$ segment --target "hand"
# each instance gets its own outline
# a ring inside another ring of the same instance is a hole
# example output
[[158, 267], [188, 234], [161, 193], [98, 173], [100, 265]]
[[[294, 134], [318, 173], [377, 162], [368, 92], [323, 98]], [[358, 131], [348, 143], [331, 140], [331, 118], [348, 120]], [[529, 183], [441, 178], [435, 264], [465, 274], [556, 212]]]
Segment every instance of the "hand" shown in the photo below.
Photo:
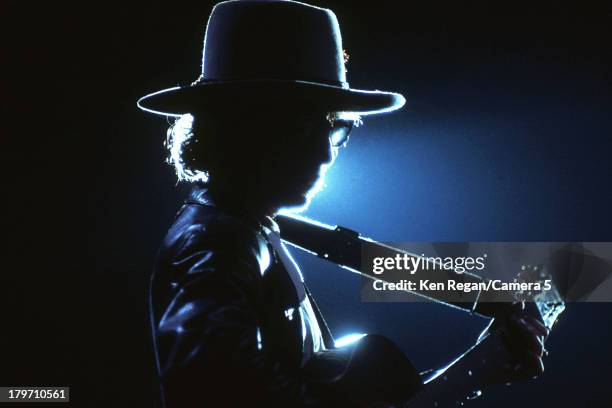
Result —
[[543, 357], [545, 352], [544, 343], [549, 333], [549, 329], [539, 320], [526, 312], [524, 303], [513, 304], [513, 310], [509, 315], [494, 320], [480, 336], [478, 348], [482, 348], [480, 355], [485, 363], [481, 379], [485, 385], [501, 384], [532, 379], [541, 375], [544, 371]]

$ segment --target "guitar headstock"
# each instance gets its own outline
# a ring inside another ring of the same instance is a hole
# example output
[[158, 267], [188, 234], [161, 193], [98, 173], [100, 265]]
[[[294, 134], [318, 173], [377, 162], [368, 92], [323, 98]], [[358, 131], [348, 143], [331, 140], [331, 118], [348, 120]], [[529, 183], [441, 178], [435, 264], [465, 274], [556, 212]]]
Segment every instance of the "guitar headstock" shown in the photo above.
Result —
[[514, 295], [516, 301], [529, 302], [535, 303], [543, 321], [550, 330], [559, 316], [565, 310], [565, 303], [554, 284], [554, 279], [547, 269], [542, 265], [532, 265], [528, 264], [522, 266], [520, 271], [514, 281], [518, 283], [532, 283], [527, 290], [517, 290]]

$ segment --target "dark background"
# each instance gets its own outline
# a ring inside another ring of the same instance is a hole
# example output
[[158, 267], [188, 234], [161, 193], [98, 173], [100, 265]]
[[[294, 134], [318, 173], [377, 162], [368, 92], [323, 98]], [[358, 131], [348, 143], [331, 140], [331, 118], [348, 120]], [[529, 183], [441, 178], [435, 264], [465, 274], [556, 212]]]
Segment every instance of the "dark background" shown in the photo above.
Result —
[[[128, 3], [97, 2], [40, 4], [14, 1], [2, 4], [2, 112], [3, 238], [0, 370], [1, 385], [71, 385], [74, 406], [151, 406], [154, 402], [155, 378], [146, 312], [147, 281], [157, 246], [185, 194], [164, 162], [163, 140], [168, 123], [137, 110], [135, 100], [147, 92], [192, 81], [198, 75], [202, 36], [212, 2]], [[306, 214], [325, 222], [347, 226], [382, 241], [612, 241], [610, 78], [610, 9], [547, 2], [522, 6], [514, 2], [495, 4], [379, 1], [371, 3], [317, 1], [337, 12], [349, 56], [348, 77], [352, 87], [396, 90], [407, 96], [407, 107], [393, 115], [366, 119], [327, 177], [327, 187], [315, 200]], [[440, 365], [469, 345], [485, 322], [434, 304], [360, 303], [358, 278], [318, 260], [295, 254], [336, 335], [357, 331], [385, 333], [399, 344], [421, 369]], [[547, 373], [536, 382], [489, 391], [472, 406], [610, 406], [612, 395], [609, 387], [612, 335], [611, 304], [571, 304], [548, 342]]]

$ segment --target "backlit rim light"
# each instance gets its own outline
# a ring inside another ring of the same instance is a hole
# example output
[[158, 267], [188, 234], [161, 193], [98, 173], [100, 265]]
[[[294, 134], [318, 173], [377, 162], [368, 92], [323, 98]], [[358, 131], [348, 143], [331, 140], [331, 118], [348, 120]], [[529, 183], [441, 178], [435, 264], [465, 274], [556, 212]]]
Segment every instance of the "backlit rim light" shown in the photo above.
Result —
[[[315, 195], [321, 191], [326, 187], [325, 178], [326, 173], [333, 164], [339, 152], [339, 147], [331, 146], [332, 158], [329, 163], [324, 164], [320, 167], [317, 180], [311, 189], [306, 192], [304, 204], [296, 206], [286, 207], [281, 208], [278, 212], [279, 214], [290, 215], [301, 213], [307, 209]], [[352, 120], [354, 128], [362, 125], [363, 121], [360, 113], [354, 112], [336, 112], [331, 115], [335, 118], [348, 121]]]
[[166, 146], [169, 152], [167, 162], [174, 167], [177, 177], [179, 181], [196, 182], [208, 182], [209, 176], [207, 172], [197, 170], [193, 170], [186, 167], [182, 157], [185, 144], [193, 137], [192, 128], [194, 117], [190, 114], [184, 114], [177, 118], [172, 126], [168, 129], [166, 142]]
[[295, 206], [285, 207], [279, 209], [278, 213], [287, 215], [292, 214], [301, 213], [307, 209], [315, 195], [321, 191], [326, 187], [325, 178], [326, 173], [333, 164], [338, 154], [339, 147], [331, 146], [332, 158], [328, 163], [321, 165], [318, 172], [318, 176], [314, 184], [304, 195], [304, 204]]
[[360, 113], [352, 112], [336, 112], [331, 114], [332, 117], [336, 119], [350, 121], [351, 119], [354, 123], [354, 127], [358, 127], [363, 124], [362, 118]]
[[148, 108], [142, 104], [148, 99], [157, 95], [181, 89], [181, 87], [177, 87], [173, 87], [155, 92], [144, 96], [140, 98], [137, 102], [138, 108], [144, 111], [154, 114], [161, 115], [169, 117], [174, 117], [178, 118], [182, 115], [180, 114], [158, 111]]
[[337, 348], [345, 347], [346, 346], [354, 343], [358, 341], [365, 336], [367, 335], [363, 333], [353, 333], [344, 336], [334, 341], [334, 346]]

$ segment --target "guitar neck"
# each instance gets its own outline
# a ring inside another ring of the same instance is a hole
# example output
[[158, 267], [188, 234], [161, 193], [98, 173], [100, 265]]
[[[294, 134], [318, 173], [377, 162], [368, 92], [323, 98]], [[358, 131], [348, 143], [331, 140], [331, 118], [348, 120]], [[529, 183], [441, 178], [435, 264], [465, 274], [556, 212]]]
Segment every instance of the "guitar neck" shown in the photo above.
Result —
[[[383, 274], [377, 276], [370, 268], [362, 266], [362, 253], [375, 253], [379, 256], [384, 257], [407, 256], [411, 258], [423, 258], [418, 255], [380, 243], [362, 236], [358, 232], [339, 226], [330, 226], [304, 218], [294, 216], [278, 215], [274, 220], [279, 224], [282, 239], [290, 244], [351, 271], [372, 279], [393, 282]], [[448, 292], [425, 291], [417, 289], [406, 291], [436, 302], [488, 317], [493, 317], [500, 312], [500, 308], [506, 308], [507, 304], [491, 303], [489, 298], [486, 303], [481, 296], [488, 296], [486, 292], [476, 291], [461, 294], [461, 300], [449, 300]], [[451, 269], [433, 268], [427, 270], [427, 279], [431, 282], [446, 282], [450, 279], [458, 280], [467, 284], [485, 282], [481, 277], [467, 272], [459, 273]]]

